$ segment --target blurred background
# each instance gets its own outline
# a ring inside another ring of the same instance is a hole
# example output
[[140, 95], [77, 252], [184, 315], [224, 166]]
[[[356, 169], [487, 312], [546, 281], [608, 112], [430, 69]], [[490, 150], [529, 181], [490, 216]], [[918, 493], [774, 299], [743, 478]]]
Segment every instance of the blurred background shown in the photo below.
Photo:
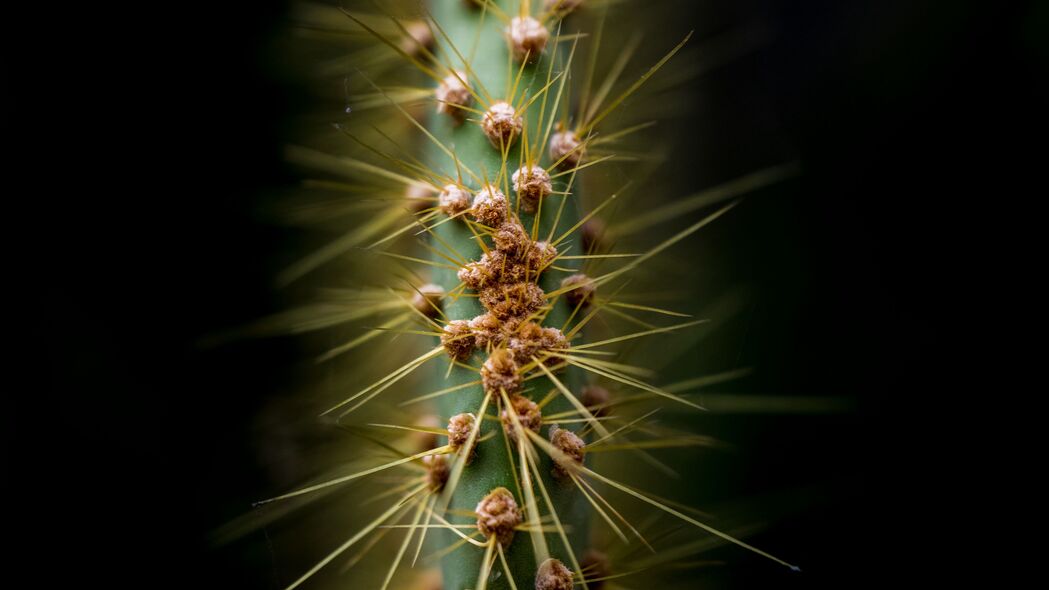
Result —
[[[276, 588], [292, 579], [262, 533], [216, 548], [210, 535], [274, 485], [263, 442], [283, 417], [259, 415], [273, 400], [294, 396], [296, 364], [306, 362], [293, 339], [266, 339], [202, 348], [202, 337], [277, 311], [290, 295], [274, 288], [273, 275], [303, 250], [302, 236], [263, 220], [258, 208], [296, 184], [298, 173], [283, 162], [282, 146], [301, 132], [294, 121], [316, 105], [288, 56], [287, 2], [264, 0], [247, 5], [175, 6], [86, 6], [12, 15], [5, 38], [4, 131], [14, 149], [6, 160], [16, 264], [9, 288], [31, 301], [11, 314], [30, 325], [25, 383], [5, 387], [3, 470], [18, 542], [11, 570], [31, 571], [43, 587], [95, 579], [116, 587]], [[748, 540], [803, 566], [803, 574], [790, 574], [740, 551], [716, 551], [708, 557], [725, 563], [702, 570], [702, 587], [874, 587], [895, 579], [905, 564], [929, 564], [940, 546], [922, 507], [937, 500], [929, 485], [946, 466], [931, 409], [958, 394], [945, 383], [960, 371], [949, 351], [954, 339], [952, 295], [942, 288], [969, 259], [955, 257], [949, 237], [964, 206], [957, 199], [987, 165], [965, 142], [1024, 111], [1030, 98], [1019, 92], [993, 123], [971, 115], [989, 88], [1011, 88], [1017, 73], [1037, 69], [1045, 58], [1046, 5], [1019, 3], [991, 12], [972, 3], [872, 2], [748, 2], [663, 2], [704, 37], [757, 30], [762, 43], [688, 83], [693, 106], [684, 124], [704, 187], [792, 158], [802, 163], [802, 175], [754, 195], [714, 226], [699, 245], [717, 246], [710, 274], [747, 288], [746, 308], [710, 353], [756, 369], [736, 390], [768, 397], [819, 397], [815, 412], [736, 412], [703, 422], [704, 431], [733, 443], [733, 453], [705, 455], [701, 496], [713, 507], [761, 506], [766, 528]]]

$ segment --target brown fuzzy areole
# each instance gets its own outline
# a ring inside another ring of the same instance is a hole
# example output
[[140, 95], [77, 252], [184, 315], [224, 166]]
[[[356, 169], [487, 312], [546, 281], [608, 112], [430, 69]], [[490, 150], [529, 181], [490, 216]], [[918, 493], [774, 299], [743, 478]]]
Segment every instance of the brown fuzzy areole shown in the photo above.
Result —
[[501, 225], [507, 218], [509, 211], [509, 203], [504, 194], [491, 184], [484, 187], [475, 194], [471, 211], [476, 221], [491, 228], [495, 228]]
[[535, 587], [536, 590], [572, 590], [573, 584], [573, 573], [560, 561], [554, 558], [547, 558], [539, 567], [536, 574]]
[[[569, 346], [568, 339], [560, 329], [553, 327], [544, 327], [542, 337], [542, 350], [549, 352], [564, 352]], [[556, 356], [552, 356], [543, 362], [545, 365], [550, 366], [562, 364], [565, 360]]]
[[[582, 464], [585, 453], [585, 442], [577, 435], [569, 430], [560, 428], [556, 425], [549, 428], [549, 439], [552, 445], [570, 458], [577, 464]], [[554, 458], [555, 465], [551, 472], [556, 479], [563, 481], [570, 480], [569, 475], [576, 466], [566, 464]]]
[[[476, 419], [472, 414], [466, 413], [461, 413], [454, 416], [449, 420], [447, 428], [448, 434], [448, 444], [453, 452], [459, 452], [467, 443], [470, 435], [475, 425]], [[476, 445], [471, 449], [467, 458], [467, 463], [471, 462], [476, 452]]]
[[526, 60], [530, 63], [536, 62], [543, 51], [549, 38], [549, 31], [536, 19], [530, 16], [513, 17], [510, 24], [506, 27], [505, 32], [514, 60], [519, 63]]
[[499, 150], [507, 149], [512, 145], [522, 130], [523, 124], [521, 117], [511, 105], [504, 101], [500, 101], [492, 104], [482, 117], [481, 125], [482, 129], [492, 146]]
[[[492, 250], [482, 256], [479, 261], [467, 263], [457, 272], [457, 276], [467, 287], [476, 291], [506, 283], [514, 283], [524, 281], [529, 270], [523, 263], [515, 261], [505, 253], [499, 250]], [[533, 273], [527, 278], [534, 278], [537, 274]]]
[[[413, 431], [412, 436], [413, 446], [419, 453], [436, 448], [439, 446], [438, 434], [431, 432], [425, 432]], [[420, 427], [436, 429], [440, 427], [440, 421], [436, 414], [426, 414], [417, 420], [416, 424]]]
[[523, 261], [517, 257], [506, 253], [500, 250], [493, 250], [484, 257], [481, 258], [489, 264], [489, 270], [497, 279], [499, 283], [506, 284], [520, 282], [527, 280], [535, 280], [538, 274], [530, 271], [526, 264], [527, 260]]
[[459, 214], [469, 209], [471, 205], [471, 197], [468, 191], [462, 187], [454, 184], [449, 184], [444, 186], [438, 197], [438, 204], [443, 213], [451, 217]]
[[497, 279], [490, 270], [490, 264], [485, 259], [489, 254], [485, 254], [481, 260], [467, 263], [460, 268], [457, 272], [457, 277], [467, 287], [471, 289], [478, 290], [495, 283]]
[[[526, 248], [516, 255], [511, 255], [501, 249], [492, 250], [486, 253], [478, 261], [465, 263], [457, 272], [457, 277], [469, 288], [477, 291], [502, 284], [536, 281], [544, 270], [550, 265], [557, 255], [557, 249], [546, 242], [529, 242]], [[507, 231], [499, 239], [513, 240], [508, 235], [514, 230], [505, 227], [508, 223], [503, 226]]]
[[441, 343], [450, 358], [457, 361], [465, 361], [472, 355], [476, 345], [475, 339], [469, 325], [469, 322], [465, 320], [452, 320], [444, 326], [441, 336]]
[[543, 348], [549, 350], [560, 350], [568, 348], [568, 341], [565, 335], [560, 329], [553, 327], [542, 327], [543, 334], [542, 335]]
[[555, 246], [545, 241], [539, 241], [534, 243], [531, 249], [527, 252], [525, 262], [531, 277], [537, 277], [557, 258], [558, 252]]
[[610, 560], [606, 554], [590, 547], [584, 554], [580, 560], [579, 565], [582, 571], [586, 572], [586, 579], [587, 587], [593, 590], [602, 590], [605, 586], [605, 578], [611, 575], [611, 571]]
[[607, 404], [609, 403], [611, 397], [609, 391], [605, 388], [598, 385], [591, 384], [584, 387], [581, 393], [580, 398], [581, 403], [596, 417], [602, 417], [608, 414]]
[[[548, 351], [560, 351], [568, 348], [568, 342], [561, 330], [553, 327], [543, 327], [532, 321], [523, 322], [515, 318], [501, 320], [492, 313], [485, 313], [470, 320], [469, 325], [478, 347], [482, 349], [505, 347], [513, 354], [514, 361], [520, 366], [531, 362], [532, 358]], [[544, 362], [549, 366], [563, 362], [559, 357], [552, 357]]]
[[427, 468], [427, 484], [429, 489], [433, 492], [440, 492], [444, 487], [448, 479], [450, 472], [450, 467], [447, 460], [444, 455], [429, 455], [423, 457], [423, 462]]
[[495, 349], [490, 354], [488, 358], [484, 363], [480, 371], [484, 390], [497, 399], [501, 399], [501, 391], [511, 396], [516, 394], [520, 391], [522, 384], [522, 377], [518, 371], [518, 366], [513, 357], [512, 353], [505, 349]]
[[558, 132], [552, 135], [549, 145], [550, 158], [554, 162], [561, 161], [557, 164], [557, 168], [561, 170], [568, 170], [577, 167], [584, 158], [586, 150], [581, 140], [575, 132], [565, 129], [559, 125]]
[[513, 353], [516, 361], [520, 364], [526, 364], [543, 349], [544, 342], [543, 337], [544, 335], [542, 327], [530, 320], [519, 325], [516, 330], [509, 333], [509, 337], [506, 345]]
[[466, 73], [457, 69], [455, 74], [450, 74], [444, 78], [434, 91], [437, 102], [436, 112], [451, 116], [458, 126], [465, 120], [468, 111], [461, 107], [470, 107], [473, 98], [468, 86], [469, 82]]
[[[521, 365], [531, 362], [534, 357], [542, 357], [544, 352], [559, 351], [568, 348], [568, 342], [561, 330], [553, 327], [543, 327], [530, 320], [519, 324], [516, 328], [503, 330], [506, 338], [505, 344], [514, 355], [515, 360]], [[550, 366], [560, 364], [563, 360], [554, 356], [543, 361], [545, 365]]]
[[522, 521], [522, 514], [512, 494], [504, 486], [494, 489], [479, 502], [475, 509], [478, 530], [487, 538], [494, 536], [503, 547], [508, 547], [514, 536], [514, 530]]
[[521, 427], [538, 433], [542, 425], [542, 414], [537, 404], [523, 395], [512, 395], [510, 399], [511, 408], [502, 408], [501, 419], [504, 429], [510, 440], [516, 442], [516, 427], [509, 412], [513, 411], [520, 423]]
[[567, 302], [572, 308], [583, 307], [590, 304], [595, 296], [596, 288], [591, 278], [584, 274], [580, 273], [568, 276], [561, 281], [561, 289], [572, 288], [564, 293]]
[[516, 257], [525, 252], [531, 247], [532, 241], [528, 233], [518, 220], [514, 219], [508, 219], [493, 232], [492, 238], [497, 250], [507, 255]]
[[435, 284], [429, 283], [419, 287], [417, 292], [413, 294], [411, 302], [413, 307], [419, 312], [425, 316], [431, 318], [436, 318], [440, 315], [441, 305], [441, 301], [444, 295], [443, 288]]
[[553, 192], [552, 183], [549, 174], [540, 166], [536, 165], [530, 166], [525, 165], [512, 174], [513, 187], [521, 202], [521, 209], [527, 213], [536, 213], [538, 202]]
[[506, 322], [501, 321], [495, 316], [489, 313], [485, 313], [477, 316], [469, 321], [470, 328], [473, 332], [477, 347], [486, 350], [500, 346], [506, 340], [505, 333], [507, 326]]
[[607, 226], [604, 221], [597, 217], [592, 217], [585, 221], [580, 229], [583, 249], [586, 254], [602, 252], [608, 249], [608, 241], [606, 237], [607, 231]]
[[521, 282], [507, 285], [505, 284], [484, 289], [480, 293], [480, 302], [491, 314], [503, 321], [516, 318], [524, 318], [540, 309], [546, 302], [545, 294], [539, 286], [531, 282]]
[[424, 54], [424, 49], [433, 51], [435, 41], [433, 33], [425, 21], [413, 21], [403, 24], [407, 34], [401, 41], [400, 47], [407, 54], [415, 56], [420, 56]]

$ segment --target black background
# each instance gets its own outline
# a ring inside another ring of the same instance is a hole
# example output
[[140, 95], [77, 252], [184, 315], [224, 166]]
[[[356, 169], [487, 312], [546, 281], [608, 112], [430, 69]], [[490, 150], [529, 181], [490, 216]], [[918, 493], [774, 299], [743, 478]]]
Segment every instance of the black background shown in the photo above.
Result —
[[[11, 318], [30, 325], [29, 339], [14, 337], [19, 361], [4, 394], [4, 470], [6, 539], [16, 547], [7, 569], [41, 586], [103, 580], [116, 587], [274, 587], [264, 546], [210, 550], [207, 532], [244, 509], [265, 483], [247, 432], [265, 397], [289, 394], [294, 343], [273, 339], [202, 351], [196, 344], [200, 336], [274, 311], [273, 269], [293, 245], [285, 232], [259, 222], [251, 213], [258, 198], [295, 180], [280, 158], [290, 115], [310, 105], [282, 72], [272, 41], [284, 17], [285, 3], [268, 0], [248, 4], [51, 7], [5, 18], [4, 122], [9, 251], [8, 290], [29, 302], [9, 307]], [[714, 130], [727, 148], [727, 166], [740, 129], [750, 129], [744, 106], [759, 103], [807, 167], [770, 211], [741, 215], [749, 244], [737, 254], [766, 292], [747, 354], [766, 370], [764, 384], [785, 392], [858, 396], [859, 414], [800, 423], [772, 421], [752, 425], [755, 448], [770, 449], [750, 462], [772, 485], [834, 480], [825, 501], [772, 527], [754, 542], [782, 548], [807, 571], [788, 575], [733, 552], [719, 579], [733, 587], [866, 587], [893, 580], [939, 579], [933, 560], [948, 544], [932, 483], [949, 474], [957, 448], [939, 436], [950, 416], [929, 410], [959, 403], [964, 369], [960, 295], [984, 261], [961, 215], [985, 207], [1007, 187], [987, 181], [995, 147], [975, 140], [1001, 126], [1020, 126], [1033, 99], [1016, 81], [1044, 58], [1044, 13], [1022, 3], [992, 13], [971, 3], [839, 2], [752, 2], [732, 7], [743, 19], [749, 11], [775, 22], [779, 34], [771, 47], [720, 82], [717, 100], [740, 107]], [[717, 3], [699, 3], [682, 10], [718, 11]], [[984, 101], [1006, 93], [1008, 105]]]

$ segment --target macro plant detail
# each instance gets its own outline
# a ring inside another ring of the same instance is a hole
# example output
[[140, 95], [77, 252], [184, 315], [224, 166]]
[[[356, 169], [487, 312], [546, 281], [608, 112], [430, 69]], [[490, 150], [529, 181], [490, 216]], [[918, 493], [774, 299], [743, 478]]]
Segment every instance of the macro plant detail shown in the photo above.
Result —
[[[658, 120], [631, 121], [647, 84], [659, 78], [692, 39], [645, 39], [662, 53], [632, 78], [627, 75], [641, 36], [624, 42], [604, 36], [608, 20], [629, 18], [630, 2], [566, 0], [440, 0], [364, 8], [304, 6], [300, 16], [308, 32], [350, 40], [355, 52], [317, 68], [327, 75], [343, 71], [348, 109], [315, 148], [290, 147], [288, 158], [315, 173], [305, 188], [325, 197], [297, 211], [310, 220], [342, 227], [339, 237], [285, 269], [283, 283], [335, 280], [344, 286], [326, 290], [326, 300], [260, 323], [256, 330], [337, 333], [319, 358], [327, 376], [315, 397], [329, 401], [320, 416], [355, 441], [345, 468], [258, 504], [263, 508], [303, 504], [378, 482], [366, 501], [350, 502], [353, 527], [286, 588], [317, 584], [334, 570], [348, 576], [370, 564], [378, 587], [593, 589], [615, 587], [623, 577], [661, 567], [689, 555], [688, 544], [666, 547], [659, 526], [684, 527], [695, 537], [695, 551], [717, 544], [734, 544], [788, 567], [796, 567], [708, 523], [709, 515], [646, 490], [646, 482], [622, 478], [623, 466], [635, 461], [673, 478], [674, 470], [652, 451], [712, 445], [711, 439], [656, 420], [667, 412], [703, 412], [692, 391], [739, 375], [734, 371], [667, 384], [643, 362], [675, 338], [709, 322], [645, 294], [662, 289], [659, 263], [674, 247], [730, 211], [744, 193], [789, 176], [792, 166], [773, 167], [692, 195], [649, 197], [662, 163], [688, 157], [682, 153], [644, 159], [644, 135]], [[661, 225], [696, 214], [685, 228], [667, 232]], [[592, 181], [590, 175], [612, 168], [617, 172]]]

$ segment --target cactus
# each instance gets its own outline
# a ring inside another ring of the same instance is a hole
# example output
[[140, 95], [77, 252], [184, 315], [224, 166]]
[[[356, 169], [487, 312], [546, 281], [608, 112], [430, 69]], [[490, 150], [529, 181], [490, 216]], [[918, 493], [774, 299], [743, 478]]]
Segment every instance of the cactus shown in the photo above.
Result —
[[[471, 261], [466, 271], [437, 270], [434, 278], [450, 290], [460, 283], [460, 275], [480, 297], [460, 297], [447, 301], [443, 310], [449, 321], [473, 330], [485, 345], [472, 352], [466, 364], [486, 368], [503, 359], [511, 373], [537, 377], [529, 381], [527, 394], [519, 384], [510, 389], [486, 387], [493, 378], [440, 398], [439, 411], [444, 419], [466, 412], [476, 413], [489, 393], [488, 408], [499, 408], [503, 428], [495, 421], [485, 421], [479, 435], [497, 434], [478, 444], [477, 459], [462, 471], [448, 508], [470, 511], [494, 488], [514, 490], [517, 501], [532, 518], [548, 494], [553, 510], [548, 509], [572, 534], [547, 540], [544, 535], [516, 534], [507, 546], [497, 548], [506, 564], [505, 575], [518, 581], [518, 587], [530, 587], [536, 577], [537, 565], [552, 558], [579, 572], [575, 551], [586, 548], [588, 513], [585, 499], [569, 484], [552, 480], [553, 461], [544, 453], [538, 454], [537, 474], [524, 475], [531, 459], [519, 460], [527, 442], [525, 435], [504, 437], [500, 429], [513, 436], [522, 416], [539, 413], [534, 404], [559, 385], [578, 394], [584, 382], [579, 368], [569, 367], [558, 377], [544, 375], [540, 368], [525, 369], [544, 353], [544, 336], [558, 346], [568, 346], [560, 330], [572, 312], [565, 297], [547, 298], [546, 294], [558, 291], [565, 272], [545, 267], [554, 263], [548, 239], [558, 230], [564, 232], [580, 221], [577, 198], [569, 193], [575, 170], [559, 174], [543, 148], [567, 80], [565, 43], [547, 42], [553, 20], [541, 25], [523, 4], [509, 26], [493, 14], [511, 10], [508, 2], [475, 10], [460, 3], [442, 2], [434, 4], [434, 17], [451, 39], [470, 39], [480, 31], [468, 82], [487, 93], [478, 93], [480, 124], [468, 121], [460, 125], [454, 117], [432, 117], [431, 127], [439, 142], [454, 146], [459, 156], [507, 197], [509, 215], [489, 217], [504, 227], [492, 228], [495, 239], [483, 252], [470, 219], [436, 227], [437, 236]], [[478, 575], [487, 553], [462, 552], [442, 564], [444, 588], [482, 587]], [[497, 120], [502, 99], [517, 106], [522, 123], [511, 145], [500, 145], [502, 138], [486, 124]], [[458, 365], [447, 376], [446, 386], [477, 383], [478, 371]], [[571, 400], [559, 394], [541, 408], [545, 415], [574, 411]], [[577, 256], [583, 253], [579, 241], [558, 244], [556, 255]], [[538, 261], [523, 273], [507, 272], [502, 266], [531, 258]], [[531, 24], [531, 49], [524, 49], [518, 32]], [[443, 164], [444, 153], [434, 147], [428, 155], [437, 166]], [[531, 425], [544, 438], [552, 427], [538, 420]], [[525, 302], [517, 309], [503, 310], [507, 299]], [[491, 582], [491, 588], [510, 588], [505, 579]], [[533, 479], [544, 488], [525, 491]], [[455, 541], [452, 533], [444, 531], [445, 545]], [[511, 338], [522, 343], [509, 355]], [[531, 303], [550, 304], [549, 312]], [[453, 62], [455, 54], [439, 56]], [[484, 195], [482, 186], [473, 207]]]
[[[596, 2], [590, 21], [571, 15], [584, 4], [578, 0], [460, 2], [440, 0], [410, 19], [343, 9], [344, 25], [383, 57], [354, 79], [371, 90], [355, 104], [381, 107], [416, 137], [410, 146], [349, 117], [336, 128], [357, 150], [347, 159], [297, 147], [288, 153], [293, 160], [353, 182], [317, 181], [320, 189], [358, 192], [363, 178], [382, 187], [370, 191], [385, 197], [340, 238], [288, 269], [283, 279], [293, 282], [345, 253], [353, 253], [350, 273], [377, 286], [340, 294], [341, 299], [266, 323], [303, 332], [368, 319], [373, 329], [333, 346], [321, 359], [344, 359], [353, 372], [344, 393], [322, 413], [357, 435], [367, 426], [383, 433], [366, 435], [399, 456], [388, 462], [357, 455], [368, 467], [319, 481], [266, 501], [312, 497], [377, 475], [409, 470], [374, 518], [355, 518], [365, 523], [287, 588], [298, 587], [352, 548], [366, 552], [385, 535], [400, 528], [375, 581], [385, 589], [408, 563], [415, 568], [426, 545], [440, 566], [442, 588], [601, 588], [610, 574], [628, 569], [593, 546], [592, 526], [614, 534], [614, 542], [656, 549], [626, 514], [628, 502], [663, 514], [721, 542], [734, 543], [785, 565], [783, 561], [709, 526], [695, 513], [605, 474], [591, 461], [591, 452], [626, 451], [658, 465], [644, 449], [704, 444], [702, 437], [645, 422], [661, 403], [699, 411], [700, 405], [674, 388], [653, 384], [653, 371], [623, 362], [619, 345], [695, 327], [702, 319], [660, 324], [649, 318], [688, 317], [672, 309], [618, 299], [625, 280], [655, 257], [732, 209], [733, 201], [639, 253], [619, 253], [603, 234], [600, 213], [625, 191], [590, 196], [591, 209], [584, 213], [581, 181], [591, 167], [620, 165], [599, 147], [648, 126], [608, 126], [612, 114], [681, 50], [689, 37], [673, 45], [633, 83], [615, 85], [627, 60], [616, 58], [604, 85], [592, 83], [593, 63], [580, 65], [579, 39], [592, 34], [591, 53], [599, 48], [605, 3]], [[786, 169], [770, 169], [730, 186], [648, 211], [619, 226], [623, 236], [783, 177]], [[432, 339], [405, 364], [368, 380], [371, 368], [402, 352], [409, 334]], [[375, 73], [403, 74], [393, 63], [403, 64], [425, 83], [396, 88]], [[588, 339], [598, 317], [634, 327]], [[424, 268], [397, 276], [400, 263]], [[395, 346], [381, 335], [404, 335]], [[619, 412], [632, 404], [648, 413]]]

